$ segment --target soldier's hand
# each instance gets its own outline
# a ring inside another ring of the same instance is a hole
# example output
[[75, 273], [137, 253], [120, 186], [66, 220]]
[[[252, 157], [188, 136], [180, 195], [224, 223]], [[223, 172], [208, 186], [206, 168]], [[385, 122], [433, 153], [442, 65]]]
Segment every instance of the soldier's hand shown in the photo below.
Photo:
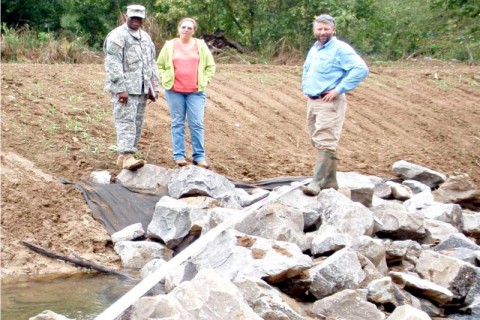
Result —
[[148, 93], [148, 99], [152, 101], [153, 102], [155, 102], [157, 100], [158, 96], [158, 94], [156, 93], [152, 94], [150, 90]]
[[123, 104], [126, 104], [128, 101], [128, 93], [126, 92], [122, 92], [118, 94], [118, 101]]

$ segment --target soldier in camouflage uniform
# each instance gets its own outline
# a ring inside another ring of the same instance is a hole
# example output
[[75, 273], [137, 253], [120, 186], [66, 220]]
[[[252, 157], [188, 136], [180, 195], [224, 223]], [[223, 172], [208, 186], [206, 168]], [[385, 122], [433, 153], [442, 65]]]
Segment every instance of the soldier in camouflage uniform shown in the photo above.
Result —
[[117, 165], [124, 169], [135, 170], [146, 164], [144, 160], [135, 158], [143, 124], [147, 99], [154, 101], [158, 98], [159, 84], [159, 72], [155, 61], [156, 57], [155, 48], [150, 36], [141, 29], [145, 18], [145, 7], [138, 5], [129, 5], [127, 9], [127, 19], [126, 23], [116, 28], [108, 34], [104, 43], [106, 79], [105, 90], [111, 92], [111, 100], [113, 109], [119, 154]]

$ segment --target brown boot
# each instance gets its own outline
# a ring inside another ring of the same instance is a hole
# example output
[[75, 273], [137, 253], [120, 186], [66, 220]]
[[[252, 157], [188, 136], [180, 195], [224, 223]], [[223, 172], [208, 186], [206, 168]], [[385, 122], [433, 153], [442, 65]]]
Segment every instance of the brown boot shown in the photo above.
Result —
[[123, 163], [125, 156], [124, 154], [119, 154], [117, 158], [116, 165], [117, 163], [117, 166], [120, 170], [123, 169]]
[[123, 169], [131, 170], [133, 171], [138, 169], [144, 166], [145, 162], [145, 160], [141, 159], [136, 159], [133, 154], [126, 154], [123, 161]]
[[175, 164], [179, 167], [183, 167], [188, 165], [187, 161], [185, 159], [182, 158], [174, 160]]
[[209, 169], [209, 166], [206, 161], [202, 160], [198, 161], [198, 162], [194, 160], [193, 163], [193, 164], [206, 169]]
[[337, 159], [334, 153], [322, 150], [318, 151], [317, 158], [312, 179], [312, 180], [308, 186], [302, 188], [303, 193], [310, 196], [317, 196], [322, 189], [333, 188], [336, 190], [338, 189], [338, 184], [336, 178], [336, 163]]

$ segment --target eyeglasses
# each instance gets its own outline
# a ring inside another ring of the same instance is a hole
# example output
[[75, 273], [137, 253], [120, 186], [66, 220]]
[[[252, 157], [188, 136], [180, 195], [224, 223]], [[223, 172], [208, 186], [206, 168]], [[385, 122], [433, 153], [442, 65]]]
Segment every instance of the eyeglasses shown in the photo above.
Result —
[[193, 30], [193, 27], [187, 26], [181, 26], [181, 29]]

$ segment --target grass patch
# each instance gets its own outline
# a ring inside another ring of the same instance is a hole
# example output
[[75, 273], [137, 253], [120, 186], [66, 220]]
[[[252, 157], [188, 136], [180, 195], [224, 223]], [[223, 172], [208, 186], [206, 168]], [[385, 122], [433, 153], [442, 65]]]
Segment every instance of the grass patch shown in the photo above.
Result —
[[27, 26], [17, 30], [2, 24], [1, 29], [2, 30], [1, 37], [1, 62], [8, 62], [45, 63], [101, 63], [103, 55], [90, 49], [85, 38], [81, 37], [68, 37], [64, 34], [56, 34], [52, 32], [38, 32], [31, 29]]

